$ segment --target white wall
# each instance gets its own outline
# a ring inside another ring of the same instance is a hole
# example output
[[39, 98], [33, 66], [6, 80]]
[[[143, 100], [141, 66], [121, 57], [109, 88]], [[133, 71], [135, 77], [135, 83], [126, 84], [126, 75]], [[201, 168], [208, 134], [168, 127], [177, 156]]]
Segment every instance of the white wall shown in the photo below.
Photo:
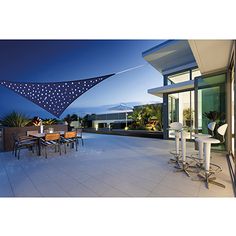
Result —
[[[125, 122], [126, 122], [126, 120], [124, 119], [122, 120], [93, 120], [92, 123], [92, 127], [95, 128], [96, 128], [96, 126], [100, 123], [107, 123], [108, 125], [112, 123]], [[127, 119], [127, 121], [133, 121], [132, 120], [132, 119]]]

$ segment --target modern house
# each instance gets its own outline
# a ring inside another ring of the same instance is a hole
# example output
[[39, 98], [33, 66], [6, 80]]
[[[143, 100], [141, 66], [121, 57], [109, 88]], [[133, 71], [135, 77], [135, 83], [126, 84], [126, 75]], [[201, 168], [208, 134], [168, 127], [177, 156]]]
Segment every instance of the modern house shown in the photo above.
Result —
[[[114, 129], [115, 128], [124, 128], [126, 123], [126, 113], [124, 112], [115, 113], [98, 114], [91, 116], [92, 123], [92, 127], [96, 129], [103, 128], [109, 128], [112, 123]], [[129, 118], [127, 120], [128, 124], [129, 123], [133, 120]], [[132, 112], [127, 112], [127, 113], [128, 116], [132, 114]]]
[[[109, 128], [112, 124], [112, 128], [115, 129], [124, 129], [126, 125], [126, 119], [127, 117], [127, 122], [129, 126], [133, 121], [134, 120], [130, 117], [133, 113], [133, 111], [126, 112], [122, 111], [120, 112], [111, 113], [95, 114], [89, 115], [88, 118], [90, 121], [90, 127], [97, 129], [102, 128]], [[151, 104], [137, 105], [133, 107], [133, 109], [137, 109], [145, 107], [149, 105], [155, 105], [162, 106], [162, 104], [160, 103], [153, 103]]]
[[178, 121], [189, 127], [189, 138], [192, 139], [192, 134], [193, 130], [207, 133], [207, 125], [212, 118], [218, 121], [218, 124], [225, 123], [229, 125], [227, 130], [226, 141], [220, 148], [224, 149], [228, 152], [231, 162], [231, 166], [234, 172], [235, 166], [234, 162], [236, 157], [235, 153], [236, 147], [235, 135], [236, 127], [234, 118], [236, 114], [235, 102], [235, 62], [236, 44], [235, 40], [168, 40], [161, 43], [155, 47], [143, 52], [143, 56], [145, 60], [163, 75], [163, 86], [149, 89], [148, 93], [158, 96], [163, 98], [163, 115], [164, 139], [172, 138], [167, 128], [171, 122]]

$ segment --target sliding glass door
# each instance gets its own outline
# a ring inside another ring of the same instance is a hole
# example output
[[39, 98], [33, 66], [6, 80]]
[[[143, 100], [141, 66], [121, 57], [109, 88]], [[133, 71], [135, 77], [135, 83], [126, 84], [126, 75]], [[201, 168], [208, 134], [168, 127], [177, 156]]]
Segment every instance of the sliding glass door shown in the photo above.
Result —
[[[167, 128], [170, 123], [175, 122], [179, 122], [183, 124], [185, 128], [185, 129], [188, 133], [188, 139], [193, 139], [192, 135], [194, 131], [195, 125], [195, 107], [194, 109], [195, 103], [195, 97], [193, 89], [189, 89], [188, 91], [184, 91], [180, 89], [178, 92], [168, 94], [168, 115], [167, 117], [165, 112], [165, 118], [168, 122], [165, 123], [166, 127]], [[197, 77], [201, 76], [201, 74], [198, 68], [192, 68], [185, 71], [170, 75], [167, 76], [167, 81], [166, 85], [175, 84], [186, 82], [192, 80], [193, 80]], [[170, 131], [164, 134], [169, 138], [173, 138], [173, 134], [172, 136]]]
[[[168, 106], [169, 110], [168, 111], [168, 120], [169, 124], [173, 122], [179, 122], [183, 124], [185, 128], [185, 129], [188, 133], [188, 139], [192, 139], [192, 132], [194, 128], [194, 91], [184, 91], [186, 92], [181, 92], [168, 95]], [[172, 132], [169, 132], [169, 138], [173, 138]]]
[[[188, 138], [193, 139], [192, 135], [195, 131], [207, 134], [208, 132], [208, 124], [213, 121], [217, 122], [216, 123], [216, 129], [222, 124], [226, 123], [226, 101], [225, 86], [226, 74], [221, 74], [217, 75], [211, 76], [205, 78], [199, 77], [195, 78], [194, 91], [185, 91], [176, 93], [168, 94], [168, 125], [173, 122], [179, 122], [183, 124], [189, 135]], [[213, 145], [213, 148], [221, 150], [225, 150], [225, 143], [222, 142], [220, 145]], [[170, 131], [168, 137], [173, 138]]]
[[[225, 86], [226, 74], [221, 74], [204, 78], [200, 78], [196, 79], [195, 84], [195, 106], [197, 106], [197, 113], [194, 117], [198, 119], [195, 121], [195, 125], [198, 131], [207, 134], [208, 132], [208, 127], [207, 127], [210, 122], [216, 122], [216, 129], [222, 124], [226, 123], [226, 115]], [[225, 143], [223, 142], [219, 145], [212, 146], [216, 149], [223, 150], [225, 149]], [[217, 139], [217, 132], [216, 134], [215, 133]]]

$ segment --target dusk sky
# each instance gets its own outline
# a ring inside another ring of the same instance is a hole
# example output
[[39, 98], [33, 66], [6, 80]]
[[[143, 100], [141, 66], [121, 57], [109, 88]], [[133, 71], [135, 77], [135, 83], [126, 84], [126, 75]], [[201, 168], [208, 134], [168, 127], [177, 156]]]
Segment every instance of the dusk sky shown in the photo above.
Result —
[[[147, 89], [160, 86], [162, 85], [162, 78], [161, 74], [146, 62], [142, 57], [142, 52], [160, 43], [160, 40], [78, 40], [74, 41], [70, 40], [30, 41], [2, 41], [0, 43], [0, 80], [28, 82], [54, 82], [84, 79], [118, 72], [136, 66], [145, 64], [143, 67], [113, 76], [102, 82], [81, 96], [69, 106], [61, 116], [61, 118], [68, 114], [75, 113], [83, 116], [88, 113], [103, 113], [107, 111], [109, 107], [123, 103], [130, 105], [147, 104], [145, 103], [161, 102], [159, 98], [147, 93]], [[45, 118], [54, 117], [52, 115], [28, 100], [1, 86], [0, 87], [0, 106], [1, 108], [0, 117], [14, 110], [25, 113], [30, 116], [39, 116]]]

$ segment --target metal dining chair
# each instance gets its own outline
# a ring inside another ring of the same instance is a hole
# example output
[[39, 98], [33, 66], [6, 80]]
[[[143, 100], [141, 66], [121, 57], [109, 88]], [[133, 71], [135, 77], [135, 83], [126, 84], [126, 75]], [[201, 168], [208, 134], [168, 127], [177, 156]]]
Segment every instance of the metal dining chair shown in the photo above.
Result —
[[47, 151], [48, 147], [53, 147], [55, 148], [55, 152], [56, 152], [58, 148], [60, 154], [61, 156], [61, 142], [60, 142], [61, 140], [60, 133], [47, 133], [45, 136], [45, 138], [40, 138], [40, 145], [44, 148], [45, 152], [45, 158], [47, 158]]
[[75, 145], [76, 149], [77, 152], [78, 150], [78, 145], [77, 132], [75, 131], [67, 131], [69, 132], [65, 132], [64, 137], [61, 137], [61, 143], [65, 145], [64, 146], [65, 153], [66, 155], [66, 146], [71, 145], [72, 148], [72, 145]]
[[31, 138], [23, 135], [18, 135], [20, 134], [13, 133], [12, 135], [13, 143], [13, 147], [12, 154], [14, 154], [18, 159], [19, 161], [20, 157], [20, 153], [22, 149], [28, 149], [32, 151], [34, 154], [34, 148], [37, 148], [37, 140], [35, 138]]
[[77, 141], [81, 140], [82, 146], [84, 146], [83, 136], [83, 132], [82, 128], [79, 128], [75, 131], [77, 131], [77, 137], [75, 137], [79, 140]]

